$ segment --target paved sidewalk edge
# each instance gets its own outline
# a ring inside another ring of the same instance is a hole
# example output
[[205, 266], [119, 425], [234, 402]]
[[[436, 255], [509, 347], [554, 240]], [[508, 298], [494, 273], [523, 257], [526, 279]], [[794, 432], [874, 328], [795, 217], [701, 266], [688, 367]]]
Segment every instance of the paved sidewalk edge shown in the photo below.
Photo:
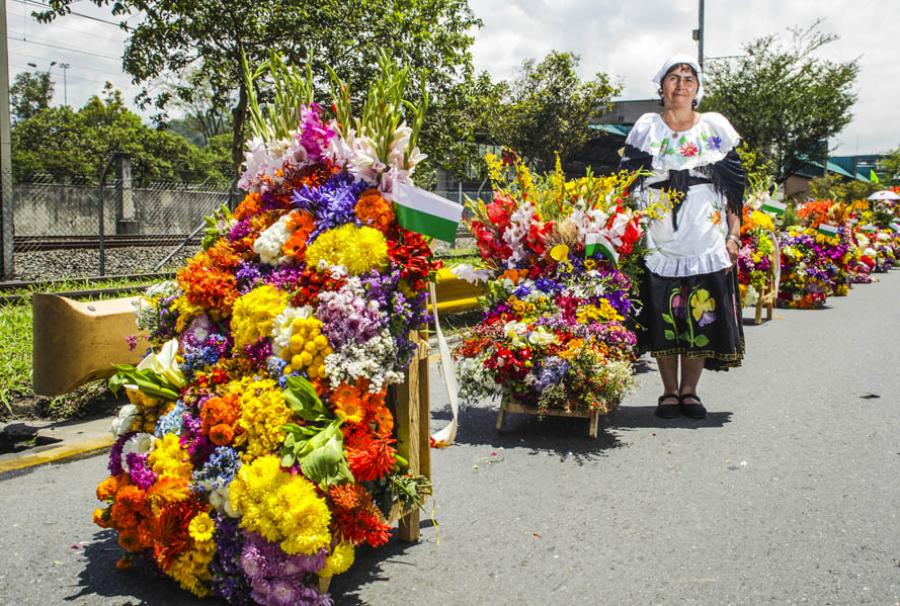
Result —
[[74, 444], [57, 446], [38, 453], [24, 451], [21, 455], [6, 461], [0, 461], [0, 474], [46, 464], [91, 453], [109, 448], [114, 444], [115, 440], [112, 435], [90, 439]]

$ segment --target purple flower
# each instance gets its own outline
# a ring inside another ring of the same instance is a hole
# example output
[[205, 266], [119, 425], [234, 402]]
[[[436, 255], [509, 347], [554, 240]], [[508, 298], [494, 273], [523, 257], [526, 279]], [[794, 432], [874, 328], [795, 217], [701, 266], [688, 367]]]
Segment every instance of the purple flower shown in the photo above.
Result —
[[255, 263], [244, 261], [239, 264], [235, 272], [235, 276], [238, 290], [241, 294], [245, 294], [257, 286], [259, 282], [263, 279], [266, 273], [260, 266]]
[[294, 289], [299, 281], [303, 270], [303, 266], [282, 266], [275, 269], [267, 276], [264, 279], [265, 282], [272, 285], [281, 290], [290, 291]]
[[719, 150], [721, 147], [721, 138], [717, 136], [709, 136], [706, 141], [708, 147], [712, 150]]
[[700, 327], [703, 327], [710, 324], [715, 321], [716, 317], [715, 312], [707, 311], [702, 314], [700, 319], [698, 323]]
[[292, 202], [295, 207], [311, 212], [315, 218], [316, 227], [308, 238], [310, 242], [321, 233], [332, 228], [352, 222], [359, 225], [360, 223], [354, 212], [355, 206], [360, 194], [370, 186], [362, 181], [357, 181], [348, 173], [340, 173], [333, 176], [320, 187], [310, 187], [306, 185], [294, 191], [292, 195]]
[[224, 598], [230, 605], [247, 606], [251, 604], [249, 579], [245, 576], [240, 564], [240, 558], [243, 546], [243, 534], [239, 528], [237, 520], [221, 514], [216, 514], [214, 538], [216, 542], [217, 550], [216, 556], [210, 564], [210, 570], [212, 574], [212, 590], [214, 595]]
[[314, 102], [307, 106], [301, 106], [301, 133], [296, 137], [307, 153], [307, 161], [312, 164], [321, 162], [324, 152], [327, 148], [330, 141], [337, 133], [321, 120], [322, 109], [320, 105]]
[[149, 467], [147, 463], [148, 457], [148, 453], [139, 453], [133, 452], [126, 455], [126, 462], [129, 469], [129, 475], [132, 483], [143, 490], [147, 490], [156, 482], [157, 476]]
[[302, 554], [288, 555], [278, 545], [265, 540], [259, 534], [243, 531], [244, 542], [240, 557], [240, 566], [249, 581], [252, 590], [251, 597], [262, 606], [291, 606], [295, 604], [325, 605], [331, 603], [331, 599], [303, 582], [305, 575], [317, 572], [324, 564], [327, 550], [323, 549], [312, 556]]
[[111, 448], [108, 464], [108, 470], [111, 476], [115, 476], [124, 473], [124, 470], [121, 464], [122, 452], [125, 442], [134, 435], [134, 432], [130, 432], [118, 437]]

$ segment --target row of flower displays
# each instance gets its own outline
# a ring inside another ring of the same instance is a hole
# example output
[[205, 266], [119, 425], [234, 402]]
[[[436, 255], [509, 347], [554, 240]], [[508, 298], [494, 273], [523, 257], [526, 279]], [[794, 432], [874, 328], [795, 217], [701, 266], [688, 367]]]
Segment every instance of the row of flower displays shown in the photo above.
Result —
[[109, 476], [97, 487], [97, 496], [107, 504], [94, 513], [96, 524], [117, 531], [119, 544], [128, 552], [119, 565], [155, 567], [198, 596], [215, 595], [230, 603], [278, 606], [333, 603], [318, 580], [348, 570], [358, 545], [382, 546], [390, 537], [390, 521], [420, 504], [431, 491], [427, 478], [411, 475], [395, 447], [394, 418], [387, 401], [388, 387], [399, 382], [417, 346], [410, 334], [425, 323], [426, 283], [438, 266], [424, 237], [400, 227], [388, 197], [392, 187], [408, 179], [421, 157], [415, 145], [423, 113], [399, 98], [407, 74], [385, 61], [358, 118], [351, 113], [349, 89], [335, 77], [332, 119], [312, 99], [312, 80], [273, 58], [250, 79], [265, 76], [277, 86], [276, 104], [262, 108], [251, 95], [252, 139], [241, 186], [248, 194], [232, 213], [223, 210], [210, 220], [203, 248], [172, 281], [152, 288], [139, 311], [139, 326], [147, 330], [154, 350], [138, 367], [120, 367], [112, 385], [125, 388], [131, 403], [122, 409], [113, 429], [118, 437], [109, 457]]
[[798, 308], [817, 308], [823, 306], [829, 296], [847, 296], [852, 284], [872, 282], [872, 273], [886, 272], [895, 265], [900, 252], [900, 208], [889, 201], [861, 200], [848, 204], [825, 200], [811, 200], [795, 206], [796, 224], [777, 229], [787, 205], [772, 201], [764, 192], [760, 195], [751, 195], [745, 207], [742, 228], [742, 247], [739, 259], [741, 295], [745, 305], [754, 305], [761, 287], [774, 277], [778, 284], [777, 301], [780, 306]]

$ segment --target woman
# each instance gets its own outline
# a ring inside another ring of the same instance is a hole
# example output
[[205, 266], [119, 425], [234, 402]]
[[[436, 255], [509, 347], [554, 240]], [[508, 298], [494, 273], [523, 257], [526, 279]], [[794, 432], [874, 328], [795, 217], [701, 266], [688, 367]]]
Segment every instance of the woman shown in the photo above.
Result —
[[741, 138], [723, 115], [694, 111], [703, 93], [701, 67], [688, 55], [676, 55], [669, 59], [652, 80], [659, 85], [663, 114], [649, 113], [641, 116], [627, 137], [622, 163], [624, 169], [647, 169], [651, 174], [639, 182], [637, 192], [644, 205], [660, 198], [661, 191], [667, 191], [673, 208], [665, 216], [651, 221], [646, 230], [646, 269], [639, 293], [643, 306], [637, 317], [639, 353], [648, 352], [656, 358], [664, 389], [655, 414], [671, 419], [680, 413], [692, 418], [703, 418], [707, 412], [696, 391], [703, 367], [721, 371], [740, 364], [744, 349], [740, 309], [737, 302], [736, 263], [740, 246], [740, 224], [745, 176], [735, 148]]

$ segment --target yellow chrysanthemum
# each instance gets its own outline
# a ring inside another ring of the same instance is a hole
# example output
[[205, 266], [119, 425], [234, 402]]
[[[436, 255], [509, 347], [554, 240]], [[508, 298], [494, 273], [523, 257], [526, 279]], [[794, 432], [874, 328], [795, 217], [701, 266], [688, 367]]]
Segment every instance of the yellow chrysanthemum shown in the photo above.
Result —
[[191, 520], [188, 528], [191, 538], [198, 542], [206, 542], [212, 539], [215, 526], [211, 517], [205, 512], [201, 512]]
[[254, 342], [259, 338], [269, 336], [274, 320], [285, 308], [288, 302], [288, 294], [270, 285], [264, 285], [252, 290], [235, 301], [231, 323], [232, 331], [236, 348], [241, 348]]
[[241, 527], [260, 534], [269, 541], [278, 542], [286, 553], [311, 555], [331, 543], [329, 528], [331, 516], [326, 501], [318, 495], [313, 484], [300, 475], [294, 475], [280, 470], [280, 461], [275, 455], [266, 455], [242, 466], [230, 486], [229, 495], [232, 508], [241, 513]]
[[387, 242], [382, 232], [367, 226], [359, 227], [349, 223], [338, 228], [327, 231], [319, 235], [307, 249], [306, 254], [307, 265], [314, 267], [344, 266], [350, 274], [359, 275], [374, 269], [386, 267], [388, 260]]
[[172, 433], [168, 433], [161, 439], [155, 440], [155, 446], [148, 458], [148, 463], [152, 470], [160, 477], [186, 478], [191, 476], [192, 470], [189, 453], [182, 448], [178, 436]]
[[324, 566], [317, 574], [321, 577], [332, 577], [346, 572], [352, 565], [355, 559], [355, 551], [351, 543], [341, 542], [336, 546], [331, 554], [326, 558]]
[[216, 551], [214, 541], [203, 542], [203, 549], [184, 552], [176, 558], [167, 574], [177, 581], [181, 587], [199, 597], [206, 597], [210, 595], [210, 589], [209, 584], [212, 578], [209, 565]]
[[283, 393], [276, 382], [270, 379], [255, 380], [249, 378], [229, 385], [229, 392], [240, 394], [241, 414], [238, 425], [246, 434], [247, 446], [243, 458], [247, 460], [278, 450], [284, 438], [283, 426], [292, 420], [293, 414], [285, 401]]

